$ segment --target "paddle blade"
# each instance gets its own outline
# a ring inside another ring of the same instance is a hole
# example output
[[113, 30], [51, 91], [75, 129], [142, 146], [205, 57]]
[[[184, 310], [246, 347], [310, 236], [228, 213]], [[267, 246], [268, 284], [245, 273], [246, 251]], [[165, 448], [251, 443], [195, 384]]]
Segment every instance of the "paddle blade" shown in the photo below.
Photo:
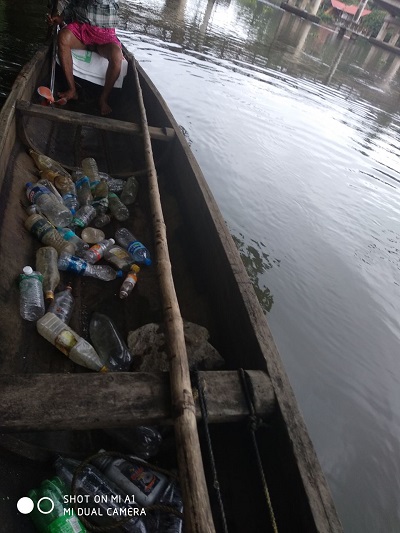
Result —
[[40, 86], [37, 90], [38, 94], [43, 97], [47, 99], [50, 103], [53, 103], [54, 102], [54, 98], [52, 93], [50, 89], [49, 88], [44, 86]]
[[67, 101], [67, 99], [65, 98], [61, 98], [57, 100], [54, 103], [58, 105], [66, 105]]

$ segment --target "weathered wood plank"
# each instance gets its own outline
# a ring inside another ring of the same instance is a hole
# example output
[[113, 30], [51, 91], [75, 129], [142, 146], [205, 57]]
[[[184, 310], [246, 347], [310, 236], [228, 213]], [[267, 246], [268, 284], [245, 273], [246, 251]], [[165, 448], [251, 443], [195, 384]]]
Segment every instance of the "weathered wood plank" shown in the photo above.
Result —
[[[133, 425], [165, 423], [172, 423], [169, 377], [168, 373], [124, 373], [86, 374], [60, 374], [0, 375], [1, 400], [0, 405], [0, 431], [62, 430], [87, 429], [114, 427], [127, 427]], [[248, 415], [248, 408], [242, 389], [238, 373], [234, 371], [199, 372], [206, 394], [209, 422], [216, 423], [239, 421]], [[248, 371], [254, 396], [254, 403], [260, 416], [266, 419], [274, 409], [275, 401], [269, 377], [263, 371]], [[201, 418], [196, 389], [194, 389], [196, 400], [196, 417]]]
[[[103, 130], [127, 134], [142, 135], [142, 129], [140, 125], [132, 122], [128, 122], [102, 117], [98, 117], [77, 112], [74, 112], [52, 107], [45, 107], [22, 100], [16, 101], [16, 109], [24, 115], [55, 121], [60, 123], [81, 125], [87, 127], [91, 127]], [[149, 126], [149, 132], [152, 139], [166, 141], [171, 141], [175, 135], [174, 129]]]

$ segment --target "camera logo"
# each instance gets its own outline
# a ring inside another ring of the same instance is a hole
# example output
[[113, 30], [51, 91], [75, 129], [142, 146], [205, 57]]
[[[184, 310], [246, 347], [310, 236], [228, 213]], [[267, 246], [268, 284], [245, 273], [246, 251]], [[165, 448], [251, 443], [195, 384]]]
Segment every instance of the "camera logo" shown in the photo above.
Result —
[[[32, 512], [34, 508], [34, 503], [32, 499], [28, 497], [23, 497], [18, 500], [17, 505], [18, 511], [22, 514], [28, 514]], [[54, 508], [54, 501], [47, 497], [43, 497], [38, 500], [37, 505], [37, 509], [40, 513], [44, 514], [48, 514], [52, 512]], [[45, 511], [40, 506], [42, 502], [47, 500], [50, 502], [50, 509]]]

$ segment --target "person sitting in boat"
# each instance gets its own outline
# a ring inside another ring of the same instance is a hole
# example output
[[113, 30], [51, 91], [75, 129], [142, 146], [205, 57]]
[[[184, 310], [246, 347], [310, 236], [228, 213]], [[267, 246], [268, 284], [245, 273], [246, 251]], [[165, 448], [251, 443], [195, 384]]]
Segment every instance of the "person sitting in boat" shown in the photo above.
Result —
[[119, 6], [117, 1], [95, 0], [59, 0], [57, 4], [58, 10], [47, 18], [50, 25], [58, 24], [61, 28], [58, 37], [58, 56], [68, 84], [68, 89], [64, 92], [59, 93], [60, 97], [69, 100], [78, 98], [76, 87], [73, 75], [72, 49], [85, 49], [94, 50], [109, 61], [103, 90], [99, 99], [100, 113], [105, 116], [112, 111], [108, 103], [108, 98], [115, 83], [119, 76], [123, 57], [120, 40], [116, 37], [115, 28], [117, 24]]

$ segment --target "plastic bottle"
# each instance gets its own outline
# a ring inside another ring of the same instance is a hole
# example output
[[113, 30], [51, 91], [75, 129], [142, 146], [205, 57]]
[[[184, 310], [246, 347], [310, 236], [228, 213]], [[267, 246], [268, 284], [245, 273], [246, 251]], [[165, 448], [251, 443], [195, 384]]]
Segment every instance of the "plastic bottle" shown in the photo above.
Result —
[[121, 286], [119, 294], [120, 298], [123, 299], [127, 297], [132, 291], [137, 282], [137, 275], [140, 270], [139, 266], [135, 264], [131, 265], [131, 270], [127, 275], [124, 281]]
[[48, 311], [54, 314], [61, 320], [68, 325], [72, 315], [74, 304], [74, 299], [72, 293], [72, 287], [69, 283], [64, 291], [58, 292], [55, 296], [53, 300], [48, 309]]
[[97, 228], [101, 228], [110, 223], [111, 221], [111, 217], [107, 214], [101, 214], [97, 216], [96, 216], [93, 221], [93, 225]]
[[135, 263], [143, 263], [148, 266], [151, 265], [150, 253], [144, 245], [136, 239], [136, 238], [128, 229], [124, 228], [119, 228], [116, 232], [115, 237], [117, 242], [122, 246], [127, 249], [130, 254], [134, 259]]
[[25, 209], [26, 212], [29, 216], [33, 214], [40, 214], [40, 211], [37, 205], [36, 204], [32, 204], [28, 206]]
[[64, 503], [64, 497], [69, 494], [68, 489], [59, 477], [48, 480], [44, 480], [37, 489], [33, 489], [28, 492], [28, 497], [32, 499], [35, 505], [30, 517], [39, 533], [85, 533], [86, 530], [74, 512], [71, 505], [70, 512], [65, 513], [63, 509], [69, 509], [69, 505]]
[[56, 176], [54, 182], [55, 186], [61, 194], [64, 205], [66, 205], [73, 215], [78, 210], [80, 206], [75, 185], [71, 178], [64, 176]]
[[57, 230], [63, 238], [66, 241], [73, 244], [74, 248], [74, 255], [82, 256], [85, 251], [89, 248], [89, 245], [79, 237], [76, 235], [74, 231], [68, 228], [57, 228]]
[[48, 188], [41, 185], [36, 185], [29, 182], [26, 185], [28, 199], [37, 205], [41, 211], [49, 220], [53, 224], [57, 226], [64, 227], [68, 225], [72, 220], [72, 216], [69, 210], [64, 206], [58, 202]]
[[[126, 533], [147, 533], [147, 529], [144, 524], [141, 516], [134, 516], [135, 506], [127, 502], [127, 494], [121, 490], [92, 464], [88, 464], [82, 468], [76, 479], [75, 488], [76, 494], [85, 496], [84, 501], [80, 506], [86, 509], [95, 509], [96, 512], [89, 511], [90, 515], [90, 521], [100, 526], [109, 526], [111, 521], [121, 522], [125, 516], [133, 515], [133, 519], [123, 524], [117, 529], [110, 530], [113, 531], [122, 531]], [[80, 463], [75, 460], [67, 458], [59, 457], [54, 464], [56, 472], [71, 492], [73, 476]], [[99, 503], [93, 502], [96, 496]], [[130, 501], [133, 495], [129, 495]]]
[[54, 185], [50, 180], [41, 178], [41, 179], [37, 181], [36, 185], [40, 185], [45, 187], [48, 188], [55, 198], [60, 204], [64, 204], [61, 196], [59, 192]]
[[114, 239], [105, 239], [100, 242], [94, 245], [88, 250], [84, 252], [83, 257], [88, 263], [93, 264], [99, 261], [104, 256], [104, 252], [114, 245], [115, 243]]
[[105, 452], [104, 457], [99, 457], [92, 460], [93, 464], [121, 489], [127, 493], [135, 496], [135, 502], [140, 506], [149, 506], [158, 502], [168, 485], [168, 478], [163, 474], [153, 471], [144, 460], [132, 457], [132, 462], [119, 458], [108, 456]]
[[34, 321], [43, 316], [45, 311], [42, 282], [43, 277], [40, 273], [36, 272], [29, 266], [24, 266], [22, 275], [20, 274], [19, 282], [20, 296], [20, 314], [25, 320]]
[[82, 160], [82, 169], [84, 173], [88, 177], [91, 182], [100, 181], [98, 167], [96, 162], [94, 158], [89, 157]]
[[154, 426], [133, 426], [129, 428], [116, 428], [104, 430], [118, 447], [126, 450], [142, 459], [148, 459], [155, 456], [159, 453], [160, 447], [162, 443], [162, 437], [160, 432]]
[[44, 245], [52, 246], [56, 249], [58, 253], [64, 252], [74, 253], [75, 247], [70, 243], [66, 242], [55, 228], [50, 223], [47, 219], [40, 214], [33, 214], [27, 218], [24, 224], [27, 230], [37, 237]]
[[108, 208], [109, 203], [108, 198], [108, 186], [106, 180], [103, 179], [95, 183], [97, 183], [93, 190], [93, 196], [94, 198], [92, 202], [92, 206], [96, 209], [97, 215], [102, 215], [106, 213]]
[[105, 239], [105, 235], [104, 232], [98, 229], [90, 227], [87, 227], [83, 229], [81, 233], [81, 237], [86, 243], [93, 244], [97, 243]]
[[96, 211], [94, 207], [90, 205], [83, 205], [76, 213], [70, 225], [72, 227], [78, 227], [83, 228], [90, 224], [90, 222], [94, 219], [96, 215]]
[[107, 174], [99, 171], [99, 175], [100, 179], [102, 178], [106, 179], [108, 186], [109, 192], [112, 193], [117, 193], [115, 194], [121, 193], [126, 183], [124, 179], [113, 178]]
[[36, 255], [36, 267], [43, 277], [43, 291], [46, 300], [51, 302], [54, 298], [54, 291], [60, 281], [60, 277], [57, 264], [58, 260], [58, 254], [56, 249], [51, 246], [38, 248]]
[[109, 317], [96, 311], [92, 316], [89, 328], [89, 333], [91, 341], [103, 362], [109, 371], [128, 371], [132, 363], [132, 356], [114, 323]]
[[115, 193], [109, 193], [108, 197], [109, 203], [109, 207], [110, 211], [115, 218], [119, 221], [124, 221], [128, 219], [130, 215], [128, 209], [121, 201]]
[[[182, 519], [170, 513], [156, 513], [154, 527], [153, 525], [155, 531], [161, 531], [164, 533], [182, 533], [183, 528]], [[175, 481], [171, 481], [165, 490], [158, 503], [161, 505], [172, 507], [183, 513], [183, 504], [181, 492]]]
[[95, 371], [107, 371], [102, 362], [99, 356], [91, 344], [81, 337], [66, 324], [61, 319], [51, 312], [48, 312], [37, 321], [37, 329], [40, 335], [41, 335], [63, 353], [70, 359], [77, 364]]
[[29, 152], [30, 155], [33, 159], [38, 169], [44, 171], [51, 171], [56, 174], [64, 175], [70, 177], [69, 173], [57, 162], [49, 157], [38, 153], [31, 149]]
[[104, 253], [104, 258], [114, 266], [119, 269], [126, 271], [130, 270], [134, 260], [127, 250], [117, 245], [115, 245], [110, 248]]
[[126, 205], [129, 205], [134, 203], [136, 199], [138, 192], [139, 184], [135, 177], [131, 175], [127, 180], [120, 196], [121, 201]]
[[59, 270], [73, 272], [85, 276], [93, 277], [105, 281], [109, 281], [113, 280], [117, 277], [122, 277], [113, 268], [107, 265], [91, 265], [84, 260], [76, 256], [64, 252], [59, 255], [58, 266]]
[[93, 198], [90, 187], [90, 179], [86, 176], [82, 176], [84, 177], [79, 178], [75, 183], [78, 199], [81, 206], [90, 205], [93, 200]]

